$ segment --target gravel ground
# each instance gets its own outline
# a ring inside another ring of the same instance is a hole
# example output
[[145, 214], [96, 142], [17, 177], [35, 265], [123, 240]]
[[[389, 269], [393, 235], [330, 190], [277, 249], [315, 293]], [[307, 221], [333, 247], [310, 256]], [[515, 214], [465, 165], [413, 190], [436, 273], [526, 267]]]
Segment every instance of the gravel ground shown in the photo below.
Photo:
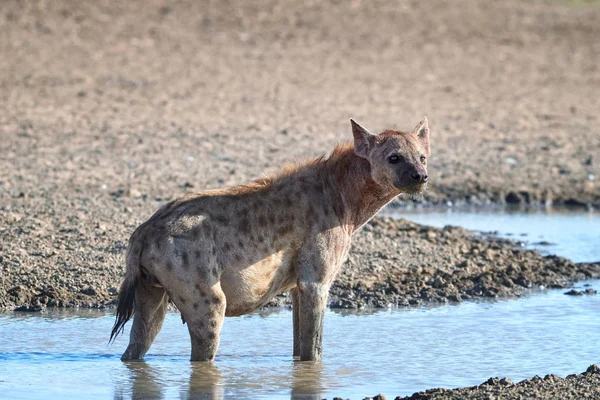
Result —
[[[600, 277], [600, 263], [574, 263], [561, 257], [540, 255], [537, 251], [521, 249], [516, 242], [451, 226], [441, 229], [419, 225], [406, 220], [377, 217], [356, 234], [350, 255], [331, 291], [331, 307], [346, 308], [405, 306], [432, 303], [457, 302], [474, 298], [518, 296], [526, 290], [542, 287], [565, 288], [575, 281]], [[26, 224], [19, 227], [22, 233], [18, 239], [3, 243], [3, 272], [0, 287], [0, 307], [27, 310], [38, 310], [48, 306], [105, 308], [114, 306], [118, 286], [124, 274], [123, 252], [126, 245], [125, 236], [118, 240], [97, 227], [94, 237], [87, 237], [83, 224], [67, 225], [55, 232], [48, 232], [39, 224]], [[291, 299], [286, 293], [274, 299], [268, 306], [289, 306]], [[40, 242], [49, 242], [43, 249], [35, 246]]]
[[[165, 201], [189, 192], [242, 183], [274, 169], [284, 161], [321, 155], [350, 137], [350, 116], [376, 132], [384, 128], [410, 129], [427, 113], [432, 130], [431, 186], [420, 204], [484, 206], [518, 203], [533, 206], [564, 204], [590, 208], [600, 206], [600, 116], [600, 6], [551, 1], [406, 1], [296, 2], [289, 0], [234, 3], [227, 1], [1, 1], [0, 5], [0, 299], [0, 308], [60, 306], [101, 307], [112, 304], [123, 272], [123, 250], [129, 234]], [[454, 301], [484, 296], [511, 296], [535, 286], [563, 287], [572, 281], [598, 275], [598, 264], [580, 264], [515, 248], [511, 242], [454, 228], [437, 229], [379, 217], [358, 234], [344, 272], [332, 290], [332, 306], [349, 308]], [[411, 201], [401, 199], [398, 205], [413, 206]], [[273, 304], [287, 304], [284, 295]]]
[[431, 389], [424, 392], [419, 392], [407, 397], [396, 397], [396, 400], [458, 400], [467, 399], [488, 400], [495, 399], [499, 400], [518, 399], [572, 400], [591, 399], [600, 399], [600, 366], [593, 364], [584, 373], [570, 375], [565, 378], [550, 374], [542, 378], [538, 376], [515, 383], [508, 378], [492, 378], [478, 386], [450, 390], [444, 389]]

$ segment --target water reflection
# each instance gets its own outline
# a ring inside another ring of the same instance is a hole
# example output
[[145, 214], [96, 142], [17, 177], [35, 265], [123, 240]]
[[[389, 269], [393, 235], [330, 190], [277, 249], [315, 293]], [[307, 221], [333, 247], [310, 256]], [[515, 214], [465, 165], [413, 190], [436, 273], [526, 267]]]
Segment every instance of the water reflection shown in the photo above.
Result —
[[221, 373], [218, 367], [214, 364], [206, 362], [199, 362], [195, 363], [191, 363], [189, 382], [186, 393], [185, 391], [180, 398], [188, 400], [207, 399], [214, 400], [224, 398], [224, 388], [221, 384]]
[[[162, 388], [159, 371], [154, 368], [144, 361], [125, 362], [124, 364], [130, 373], [130, 378], [121, 382], [122, 385], [129, 383], [131, 387], [116, 387], [114, 399], [118, 400], [127, 399], [159, 399], [163, 397]], [[131, 392], [131, 396], [127, 395]]]
[[[257, 381], [256, 376], [230, 376], [228, 380], [227, 374], [236, 374], [236, 370], [227, 370], [227, 373], [221, 371], [217, 364], [209, 363], [190, 363], [189, 368], [189, 379], [179, 381], [180, 385], [177, 389], [181, 400], [218, 400], [226, 398], [242, 398], [251, 397], [260, 391], [271, 392], [274, 388], [268, 387], [269, 383], [264, 381]], [[136, 361], [124, 363], [130, 376], [126, 379], [119, 380], [116, 384], [114, 396], [115, 400], [130, 399], [161, 399], [171, 397], [173, 388], [178, 386], [172, 378], [178, 379], [169, 373], [170, 368], [163, 366], [153, 366], [152, 362]], [[323, 366], [321, 362], [296, 362], [283, 370], [278, 380], [281, 383], [287, 381], [291, 389], [290, 396], [291, 400], [317, 400], [322, 398], [326, 390], [322, 380], [323, 372]], [[240, 385], [240, 380], [246, 381], [244, 385]]]
[[316, 400], [321, 399], [324, 389], [322, 381], [323, 371], [323, 366], [321, 362], [294, 362], [292, 369], [292, 381], [291, 400]]

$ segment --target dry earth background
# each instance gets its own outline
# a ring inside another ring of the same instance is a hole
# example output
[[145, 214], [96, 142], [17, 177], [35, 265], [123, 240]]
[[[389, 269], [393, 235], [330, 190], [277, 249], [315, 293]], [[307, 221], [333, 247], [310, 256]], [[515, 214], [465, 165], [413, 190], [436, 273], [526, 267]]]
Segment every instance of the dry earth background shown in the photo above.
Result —
[[[426, 113], [432, 126], [433, 152], [429, 168], [432, 183], [423, 204], [482, 206], [504, 204], [600, 206], [600, 6], [553, 1], [276, 1], [247, 2], [211, 1], [4, 1], [0, 8], [0, 308], [36, 302], [53, 305], [101, 305], [111, 301], [123, 270], [123, 249], [131, 231], [167, 200], [188, 192], [245, 182], [275, 168], [280, 162], [323, 154], [350, 138], [349, 117], [376, 131], [386, 128], [411, 129]], [[389, 302], [401, 304], [484, 295], [518, 294], [520, 290], [537, 283], [560, 286], [569, 280], [598, 275], [598, 265], [576, 265], [566, 260], [513, 250], [510, 243], [471, 236], [460, 229], [437, 230], [379, 218], [361, 234], [335, 292], [342, 307]], [[396, 264], [393, 280], [386, 271]]]

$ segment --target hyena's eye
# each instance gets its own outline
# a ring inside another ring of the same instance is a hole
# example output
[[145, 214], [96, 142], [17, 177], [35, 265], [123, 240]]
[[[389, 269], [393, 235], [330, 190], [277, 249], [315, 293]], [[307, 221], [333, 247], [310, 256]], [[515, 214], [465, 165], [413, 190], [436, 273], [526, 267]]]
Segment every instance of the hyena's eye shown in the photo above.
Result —
[[394, 164], [398, 163], [398, 162], [402, 161], [402, 157], [397, 155], [393, 155], [388, 158], [389, 163]]
[[425, 156], [421, 156], [420, 159], [421, 163], [425, 164], [426, 160], [426, 157]]

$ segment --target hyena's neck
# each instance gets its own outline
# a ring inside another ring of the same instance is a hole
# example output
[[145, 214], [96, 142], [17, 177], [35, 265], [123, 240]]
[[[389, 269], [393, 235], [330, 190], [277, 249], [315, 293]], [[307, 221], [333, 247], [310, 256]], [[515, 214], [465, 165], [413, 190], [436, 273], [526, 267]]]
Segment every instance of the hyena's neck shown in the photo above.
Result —
[[397, 190], [385, 188], [375, 182], [372, 178], [370, 165], [368, 161], [356, 155], [351, 146], [347, 146], [337, 149], [338, 154], [334, 153], [327, 162], [329, 164], [327, 170], [329, 177], [329, 181], [332, 186], [332, 193], [339, 193], [330, 201], [339, 202], [334, 208], [338, 210], [338, 218], [349, 226], [352, 233], [366, 223], [383, 207], [401, 193]]

